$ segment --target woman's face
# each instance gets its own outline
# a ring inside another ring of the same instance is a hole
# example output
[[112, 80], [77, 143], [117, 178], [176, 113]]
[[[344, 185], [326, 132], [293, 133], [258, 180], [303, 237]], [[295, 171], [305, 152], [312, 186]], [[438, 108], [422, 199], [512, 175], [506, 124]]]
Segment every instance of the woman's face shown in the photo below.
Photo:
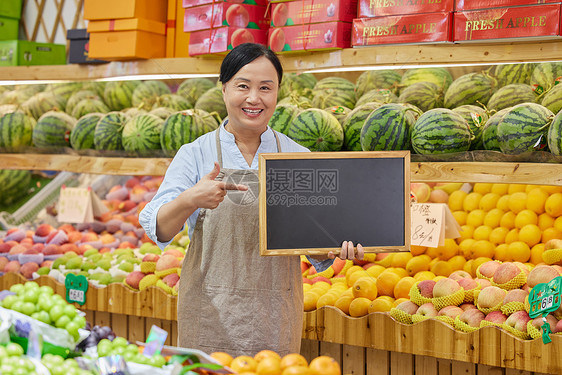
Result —
[[279, 83], [277, 72], [273, 65], [266, 57], [263, 56], [242, 67], [227, 83], [223, 84], [223, 89], [224, 100], [228, 114], [230, 126], [263, 132], [275, 110], [277, 98]]

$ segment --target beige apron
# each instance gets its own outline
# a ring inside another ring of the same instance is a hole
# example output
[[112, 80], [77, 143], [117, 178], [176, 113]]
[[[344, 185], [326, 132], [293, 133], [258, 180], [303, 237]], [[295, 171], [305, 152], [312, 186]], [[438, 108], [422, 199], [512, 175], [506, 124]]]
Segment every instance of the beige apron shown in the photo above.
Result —
[[[179, 288], [178, 309], [178, 346], [187, 348], [198, 349], [208, 353], [223, 351], [235, 356], [242, 355], [253, 355], [263, 349], [273, 350], [283, 355], [293, 352], [299, 353], [302, 330], [303, 292], [299, 256], [281, 256], [263, 257], [259, 255], [259, 229], [258, 206], [259, 182], [257, 170], [222, 169], [222, 154], [218, 128], [216, 132], [217, 156], [221, 171], [216, 179], [248, 185], [248, 191], [230, 191], [216, 209], [201, 209], [196, 224], [186, 257], [183, 262]], [[275, 133], [278, 151], [282, 151]]]

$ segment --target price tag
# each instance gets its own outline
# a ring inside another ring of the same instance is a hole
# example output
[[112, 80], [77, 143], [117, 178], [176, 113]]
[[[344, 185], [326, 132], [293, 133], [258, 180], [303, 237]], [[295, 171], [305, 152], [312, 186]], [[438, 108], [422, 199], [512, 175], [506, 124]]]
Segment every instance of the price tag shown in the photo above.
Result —
[[88, 289], [88, 281], [85, 276], [81, 275], [76, 275], [69, 273], [66, 277], [65, 281], [66, 293], [66, 298], [67, 302], [72, 303], [77, 303], [80, 305], [84, 305], [86, 301], [86, 292]]
[[562, 280], [562, 276], [559, 276], [547, 283], [542, 283], [537, 285], [530, 291], [529, 298], [530, 310], [529, 315], [532, 319], [542, 315], [546, 316], [549, 313], [557, 310], [561, 304]]
[[542, 299], [541, 304], [541, 309], [544, 310], [549, 308], [553, 306], [554, 299], [552, 295]]
[[435, 247], [444, 245], [445, 238], [456, 238], [460, 236], [459, 232], [460, 228], [446, 204], [440, 203], [412, 203], [411, 222], [412, 222], [411, 231], [411, 244], [420, 246]]
[[59, 199], [58, 208], [58, 215], [57, 219], [59, 222], [76, 223], [94, 222], [94, 216], [98, 216], [107, 211], [108, 210], [94, 192], [89, 188], [71, 188], [62, 186]]

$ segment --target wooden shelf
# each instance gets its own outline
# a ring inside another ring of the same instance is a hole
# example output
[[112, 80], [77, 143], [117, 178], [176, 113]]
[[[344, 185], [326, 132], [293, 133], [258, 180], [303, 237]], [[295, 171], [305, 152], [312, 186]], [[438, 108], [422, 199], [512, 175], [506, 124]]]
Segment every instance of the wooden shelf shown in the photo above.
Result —
[[[345, 49], [331, 52], [307, 52], [300, 54], [282, 55], [281, 59], [286, 72], [301, 72], [311, 70], [351, 68], [356, 67], [360, 70], [369, 66], [392, 66], [398, 69], [408, 65], [452, 65], [483, 64], [551, 61], [562, 59], [562, 41], [554, 41], [468, 44], [400, 45], [354, 48]], [[9, 67], [0, 68], [0, 80], [89, 80], [127, 75], [176, 74], [195, 74], [214, 75], [218, 74], [222, 57], [195, 57], [193, 58], [177, 58], [142, 60], [127, 62], [114, 62], [98, 65], [76, 65]]]

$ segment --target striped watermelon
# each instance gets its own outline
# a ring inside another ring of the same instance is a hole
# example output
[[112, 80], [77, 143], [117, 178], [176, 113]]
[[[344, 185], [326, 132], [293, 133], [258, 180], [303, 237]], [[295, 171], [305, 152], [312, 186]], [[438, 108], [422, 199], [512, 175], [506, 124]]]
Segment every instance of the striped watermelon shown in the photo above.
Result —
[[396, 70], [369, 70], [363, 72], [357, 79], [355, 83], [356, 89], [356, 98], [361, 98], [365, 93], [374, 89], [389, 89], [395, 93], [397, 87], [401, 80], [401, 76]]
[[555, 86], [544, 95], [542, 99], [541, 104], [542, 105], [550, 110], [556, 115], [562, 108], [562, 83]]
[[39, 119], [43, 114], [49, 111], [56, 110], [64, 111], [64, 104], [59, 97], [56, 96], [49, 92], [43, 92], [36, 94], [23, 103], [22, 106], [23, 111], [34, 117], [35, 119]]
[[320, 93], [325, 90], [331, 89], [335, 89], [341, 91], [346, 91], [354, 93], [355, 91], [355, 85], [350, 81], [344, 78], [338, 77], [328, 77], [318, 80], [313, 89], [313, 95]]
[[411, 141], [413, 149], [416, 153], [423, 154], [438, 154], [468, 151], [470, 146], [472, 135], [468, 124], [464, 118], [459, 114], [447, 109], [441, 108], [437, 108], [426, 112], [420, 116], [412, 128], [411, 135]]
[[473, 135], [473, 137], [471, 141], [470, 150], [474, 150], [483, 149], [482, 136], [483, 127], [488, 120], [489, 116], [485, 109], [477, 106], [471, 105], [463, 105], [452, 110], [461, 115], [467, 122]]
[[129, 117], [133, 117], [139, 114], [144, 114], [149, 112], [145, 110], [140, 108], [132, 107], [133, 108], [129, 108], [122, 111], [124, 113]]
[[360, 106], [364, 104], [373, 102], [377, 102], [381, 104], [394, 103], [398, 102], [398, 98], [393, 92], [388, 89], [374, 89], [367, 92], [360, 97], [355, 106]]
[[547, 136], [548, 128], [554, 116], [552, 112], [546, 108], [536, 103], [524, 103], [513, 107], [506, 113], [498, 124], [497, 129], [497, 133], [501, 151], [506, 154], [520, 154], [528, 151], [541, 150], [547, 145]]
[[562, 156], [562, 112], [559, 112], [554, 118], [549, 128], [547, 135], [547, 140], [549, 149], [551, 153], [558, 156]]
[[156, 100], [159, 96], [167, 94], [171, 94], [171, 90], [164, 82], [160, 81], [152, 80], [141, 82], [134, 90], [132, 97], [132, 106], [137, 107], [142, 106], [148, 109], [152, 108]]
[[125, 122], [127, 121], [129, 117], [123, 113], [119, 112], [110, 112], [101, 118], [96, 127], [94, 133], [94, 145], [96, 150], [123, 150], [122, 139], [122, 133]]
[[302, 109], [307, 109], [312, 108], [312, 100], [307, 97], [303, 96], [300, 96], [290, 95], [278, 101], [277, 105], [294, 105]]
[[62, 102], [65, 103], [75, 92], [80, 91], [83, 87], [82, 82], [67, 82], [63, 83], [53, 83], [49, 84], [45, 87], [44, 92], [48, 92], [52, 94], [56, 97]]
[[343, 122], [347, 116], [351, 111], [351, 109], [346, 107], [340, 106], [331, 106], [333, 107], [324, 108], [325, 112], [326, 111], [335, 117], [340, 123], [343, 127]]
[[278, 95], [278, 101], [292, 94], [296, 94], [300, 96], [310, 96], [312, 99], [312, 90], [317, 82], [313, 75], [309, 73], [305, 73], [297, 75], [296, 73], [285, 73], [283, 77], [279, 90]]
[[418, 82], [410, 85], [401, 91], [398, 102], [403, 103], [409, 103], [414, 105], [423, 111], [427, 111], [431, 109], [443, 106], [443, 90], [433, 82]]
[[483, 145], [485, 150], [501, 151], [500, 146], [497, 135], [497, 126], [503, 117], [511, 108], [511, 107], [500, 110], [493, 115], [492, 115], [485, 124], [482, 131], [482, 137]]
[[556, 79], [562, 75], [562, 63], [558, 62], [547, 62], [543, 63], [537, 64], [532, 73], [530, 81], [530, 85], [534, 87], [541, 87], [543, 91], [549, 91], [555, 84]]
[[31, 172], [26, 170], [0, 170], [0, 206], [5, 206], [10, 205], [29, 193], [28, 191], [31, 180]]
[[486, 105], [496, 89], [497, 84], [495, 79], [484, 73], [469, 73], [457, 78], [449, 87], [445, 94], [444, 103], [445, 107], [449, 108], [453, 108], [468, 104], [477, 105], [479, 104]]
[[411, 117], [413, 122], [417, 121], [417, 119], [425, 112], [415, 106], [409, 103], [401, 103], [402, 107], [403, 106], [407, 109], [406, 114]]
[[412, 118], [406, 115], [406, 108], [399, 104], [385, 104], [371, 112], [365, 121], [361, 131], [360, 140], [361, 146], [363, 151], [379, 151], [408, 150], [410, 145], [410, 129], [413, 125]]
[[497, 80], [500, 87], [505, 86], [511, 84], [529, 84], [534, 67], [534, 64], [530, 63], [522, 63], [520, 64], [508, 64], [496, 65], [494, 69], [494, 76]]
[[489, 101], [487, 106], [489, 110], [499, 110], [519, 104], [531, 102], [536, 102], [538, 97], [532, 87], [527, 84], [511, 84], [501, 88], [493, 94]]
[[94, 149], [94, 134], [96, 126], [101, 119], [105, 115], [101, 113], [90, 113], [80, 118], [72, 130], [70, 136], [70, 143], [72, 148], [77, 150], [90, 149]]
[[370, 102], [357, 107], [350, 112], [344, 120], [342, 125], [344, 132], [344, 140], [343, 149], [351, 151], [362, 151], [361, 142], [361, 130], [368, 116], [376, 109], [380, 107], [383, 103]]
[[0, 103], [4, 105], [5, 104], [11, 104], [20, 105], [22, 104], [32, 97], [35, 93], [28, 92], [19, 90], [14, 90], [6, 92], [5, 92], [0, 99], [1, 99]]
[[217, 129], [219, 125], [214, 116], [202, 110], [195, 109], [192, 109], [181, 112], [175, 113], [166, 119], [163, 125], [160, 138], [161, 147], [167, 156], [173, 156], [178, 149], [184, 144], [190, 143], [194, 141], [203, 134]]
[[76, 123], [76, 119], [63, 112], [49, 111], [41, 116], [33, 130], [32, 136], [33, 144], [37, 147], [41, 148], [60, 147], [66, 147], [70, 146], [70, 133]]
[[296, 105], [286, 104], [278, 104], [272, 116], [269, 121], [268, 125], [273, 129], [288, 136], [288, 128], [293, 118], [303, 110]]
[[181, 111], [192, 108], [194, 103], [192, 104], [186, 99], [180, 95], [172, 94], [166, 94], [157, 98], [152, 108], [153, 110], [159, 107], [165, 107], [171, 109], [175, 111]]
[[344, 136], [342, 127], [336, 118], [327, 112], [320, 109], [312, 108], [303, 111], [295, 117], [289, 126], [288, 133], [291, 138], [303, 146], [313, 151], [337, 151], [341, 149], [343, 142]]
[[215, 83], [207, 78], [191, 78], [183, 81], [178, 88], [177, 95], [179, 95], [186, 99], [190, 105], [191, 109], [195, 104], [201, 95], [211, 88], [215, 87]]
[[223, 98], [222, 90], [217, 87], [208, 90], [198, 99], [194, 107], [195, 109], [199, 109], [211, 113], [216, 112], [222, 120], [227, 116], [227, 112], [225, 104]]
[[109, 108], [100, 100], [84, 99], [78, 103], [73, 109], [71, 114], [74, 118], [78, 119], [87, 114], [92, 113], [106, 113], [110, 112]]
[[172, 114], [178, 111], [175, 111], [169, 108], [163, 107], [158, 107], [154, 109], [148, 112], [148, 113], [156, 116], [164, 120], [166, 119]]
[[161, 149], [160, 140], [161, 132], [164, 120], [152, 114], [142, 114], [128, 119], [125, 123], [122, 134], [122, 140], [123, 146], [126, 151], [144, 153], [151, 150]]
[[7, 113], [0, 115], [0, 148], [16, 149], [32, 145], [32, 133], [37, 121], [31, 117], [26, 115], [20, 111], [14, 111], [16, 112]]
[[103, 98], [104, 94], [105, 88], [107, 84], [106, 82], [96, 81], [89, 81], [83, 83], [83, 86], [81, 91], [89, 91], [93, 92], [101, 98]]
[[113, 82], [108, 82], [105, 88], [103, 97], [106, 104], [112, 111], [118, 111], [132, 106], [132, 96], [135, 89], [141, 82], [135, 81], [115, 81]]
[[78, 103], [85, 99], [102, 101], [101, 97], [94, 92], [89, 90], [82, 90], [73, 94], [66, 103], [65, 108], [65, 112], [70, 115], [72, 115], [72, 112]]
[[436, 85], [444, 92], [446, 91], [453, 81], [453, 78], [450, 72], [446, 68], [438, 67], [436, 68], [420, 68], [410, 69], [405, 72], [402, 77], [400, 83], [402, 90], [416, 83], [425, 82], [430, 82]]
[[13, 104], [0, 104], [0, 115], [4, 115], [5, 114], [14, 112], [19, 111], [21, 112], [21, 107], [17, 105]]
[[344, 91], [336, 89], [326, 89], [319, 91], [315, 91], [315, 94], [312, 100], [312, 107], [321, 109], [329, 107], [340, 107], [354, 108], [356, 100], [354, 92], [348, 91]]

